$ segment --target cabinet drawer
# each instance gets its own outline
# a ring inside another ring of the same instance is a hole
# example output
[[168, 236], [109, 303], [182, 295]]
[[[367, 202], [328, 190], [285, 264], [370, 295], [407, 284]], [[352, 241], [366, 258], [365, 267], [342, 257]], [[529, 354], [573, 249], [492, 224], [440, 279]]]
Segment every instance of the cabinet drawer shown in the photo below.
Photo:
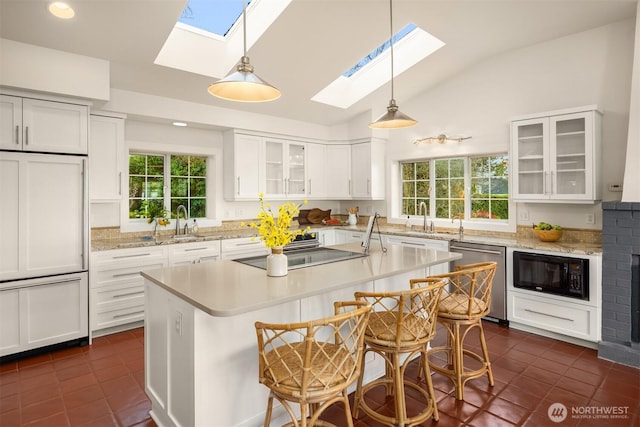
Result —
[[597, 324], [597, 309], [569, 302], [563, 303], [539, 297], [510, 292], [509, 320], [549, 331], [590, 341], [597, 341], [598, 337]]
[[110, 268], [105, 268], [106, 266], [96, 269], [94, 277], [95, 277], [91, 284], [92, 288], [113, 284], [115, 282], [138, 282], [142, 283], [142, 278], [139, 273], [146, 270], [158, 269], [164, 267], [164, 261], [159, 261], [154, 263], [141, 263], [137, 265], [128, 267], [120, 268], [113, 266]]
[[95, 321], [92, 325], [92, 330], [97, 330], [134, 322], [144, 320], [144, 305], [134, 305], [132, 306], [128, 306], [116, 308], [106, 311], [96, 312], [94, 317]]
[[259, 255], [268, 253], [268, 250], [262, 241], [257, 237], [254, 238], [249, 237], [245, 238], [231, 239], [221, 241], [221, 249], [222, 259], [231, 259]]
[[140, 280], [139, 284], [132, 285], [129, 283], [105, 286], [92, 289], [92, 299], [95, 304], [102, 304], [110, 302], [120, 302], [135, 299], [142, 299], [144, 296], [144, 284], [143, 280]]
[[140, 248], [120, 249], [103, 251], [93, 252], [91, 258], [93, 265], [98, 265], [108, 263], [116, 263], [120, 266], [127, 263], [152, 262], [166, 259], [166, 253], [164, 248], [154, 247], [144, 247]]

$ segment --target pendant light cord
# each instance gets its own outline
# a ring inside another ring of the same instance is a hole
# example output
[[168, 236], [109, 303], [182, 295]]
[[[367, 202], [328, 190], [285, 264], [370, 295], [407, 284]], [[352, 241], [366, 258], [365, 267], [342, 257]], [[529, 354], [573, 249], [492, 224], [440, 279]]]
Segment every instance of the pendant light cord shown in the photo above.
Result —
[[247, 52], [246, 45], [247, 44], [246, 39], [247, 38], [246, 31], [247, 26], [246, 25], [246, 14], [247, 0], [244, 0], [243, 3], [243, 56], [245, 57], [247, 56]]
[[394, 100], [394, 60], [393, 37], [393, 11], [392, 0], [389, 1], [390, 5], [390, 44], [391, 66], [391, 99]]

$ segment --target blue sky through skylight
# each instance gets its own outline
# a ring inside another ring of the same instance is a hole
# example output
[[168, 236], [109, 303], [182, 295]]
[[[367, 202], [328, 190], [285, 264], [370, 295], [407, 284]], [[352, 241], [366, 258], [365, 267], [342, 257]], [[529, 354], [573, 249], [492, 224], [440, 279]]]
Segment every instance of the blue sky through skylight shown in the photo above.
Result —
[[[379, 46], [364, 57], [356, 64], [344, 73], [343, 74], [344, 77], [350, 77], [363, 67], [382, 53], [390, 48], [390, 43], [388, 38], [383, 44]], [[393, 41], [394, 44], [408, 34], [417, 27], [414, 23], [409, 23], [399, 31], [393, 35]]]
[[178, 22], [212, 33], [219, 35], [224, 37], [237, 20], [242, 16], [242, 12], [245, 0], [189, 0], [178, 21]]

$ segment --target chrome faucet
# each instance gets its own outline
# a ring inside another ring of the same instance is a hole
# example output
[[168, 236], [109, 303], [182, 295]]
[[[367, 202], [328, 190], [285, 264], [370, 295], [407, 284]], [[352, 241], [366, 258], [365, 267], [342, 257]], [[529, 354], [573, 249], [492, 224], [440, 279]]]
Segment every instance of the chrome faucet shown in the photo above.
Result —
[[[424, 231], [428, 231], [427, 222], [427, 209], [426, 204], [423, 200], [419, 205], [418, 215], [423, 215], [423, 229]], [[423, 211], [423, 206], [424, 208], [424, 214]]]
[[185, 225], [184, 229], [183, 234], [187, 234], [187, 228], [189, 216], [186, 207], [183, 205], [179, 205], [176, 210], [176, 235], [180, 235], [180, 211], [182, 210], [184, 213]]
[[459, 215], [451, 219], [453, 224], [454, 223], [456, 218], [457, 219], [460, 221], [459, 224], [459, 228], [458, 233], [459, 231], [459, 236], [460, 240], [462, 240], [464, 236], [464, 228], [462, 224], [462, 217], [463, 216]]

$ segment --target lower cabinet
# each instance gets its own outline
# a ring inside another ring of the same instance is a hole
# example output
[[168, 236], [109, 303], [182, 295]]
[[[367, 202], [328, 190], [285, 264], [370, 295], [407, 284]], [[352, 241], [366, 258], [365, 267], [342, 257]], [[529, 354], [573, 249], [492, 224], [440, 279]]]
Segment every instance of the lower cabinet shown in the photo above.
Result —
[[0, 357], [77, 339], [89, 338], [88, 321], [88, 287], [87, 272], [2, 283], [0, 289]]
[[91, 286], [90, 305], [90, 327], [94, 336], [100, 335], [139, 326], [144, 319], [144, 281], [139, 272], [160, 268], [167, 266], [167, 256], [164, 247], [143, 247], [130, 249], [118, 249], [91, 253], [90, 280]]

